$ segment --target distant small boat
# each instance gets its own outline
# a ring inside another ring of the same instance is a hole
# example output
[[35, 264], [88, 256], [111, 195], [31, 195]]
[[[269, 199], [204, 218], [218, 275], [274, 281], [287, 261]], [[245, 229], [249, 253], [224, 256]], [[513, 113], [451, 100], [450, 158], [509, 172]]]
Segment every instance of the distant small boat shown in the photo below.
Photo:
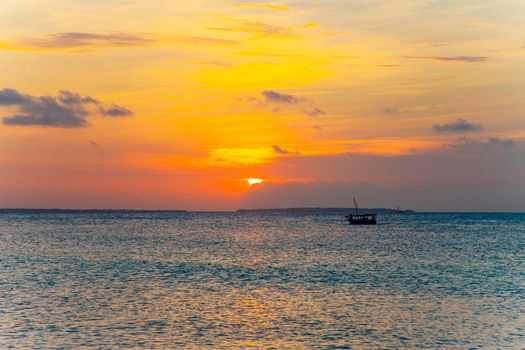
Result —
[[350, 214], [346, 216], [346, 218], [349, 222], [349, 224], [358, 225], [373, 225], [377, 224], [377, 214], [374, 213], [370, 214], [359, 214], [357, 202], [356, 201], [354, 197], [353, 200], [355, 205], [356, 213], [355, 215], [354, 215], [350, 213]]
[[408, 209], [400, 209], [400, 207], [396, 207], [398, 208], [392, 209], [392, 213], [395, 214], [409, 214], [414, 213], [414, 210]]
[[399, 205], [396, 209], [393, 209], [393, 213], [398, 214], [403, 214], [407, 212], [406, 210], [400, 209]]

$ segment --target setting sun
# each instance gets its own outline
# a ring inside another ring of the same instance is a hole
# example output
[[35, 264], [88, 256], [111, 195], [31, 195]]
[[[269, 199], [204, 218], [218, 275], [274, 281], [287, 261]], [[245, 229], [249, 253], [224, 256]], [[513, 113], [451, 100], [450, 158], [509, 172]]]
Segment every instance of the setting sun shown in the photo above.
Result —
[[264, 180], [263, 179], [253, 178], [250, 178], [246, 179], [246, 180], [250, 186], [264, 182]]

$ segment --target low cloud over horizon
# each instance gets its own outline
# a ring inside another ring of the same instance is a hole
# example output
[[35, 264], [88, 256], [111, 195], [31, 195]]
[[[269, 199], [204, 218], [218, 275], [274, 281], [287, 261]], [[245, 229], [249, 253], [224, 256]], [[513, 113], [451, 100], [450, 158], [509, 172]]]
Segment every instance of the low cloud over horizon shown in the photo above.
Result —
[[[486, 141], [471, 142], [468, 148], [447, 148], [421, 155], [388, 156], [390, 157], [358, 154], [331, 156], [279, 158], [277, 166], [286, 170], [289, 177], [309, 179], [280, 182], [269, 181], [253, 187], [239, 205], [245, 208], [326, 207], [352, 207], [352, 197], [357, 197], [363, 207], [400, 207], [424, 211], [525, 211], [525, 189], [522, 174], [525, 174], [525, 163], [522, 159], [523, 145], [517, 150], [513, 150], [515, 143], [509, 139], [490, 138]], [[301, 172], [289, 172], [292, 168], [301, 169]]]

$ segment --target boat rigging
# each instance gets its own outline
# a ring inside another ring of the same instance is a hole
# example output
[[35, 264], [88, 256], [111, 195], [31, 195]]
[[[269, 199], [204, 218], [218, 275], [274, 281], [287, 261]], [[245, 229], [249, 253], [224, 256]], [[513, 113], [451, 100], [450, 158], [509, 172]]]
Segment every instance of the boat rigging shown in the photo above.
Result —
[[349, 222], [349, 224], [358, 225], [375, 225], [377, 222], [377, 214], [373, 213], [369, 214], [359, 214], [359, 211], [357, 203], [355, 198], [353, 198], [354, 203], [356, 211], [355, 215], [351, 214], [351, 213], [345, 217]]

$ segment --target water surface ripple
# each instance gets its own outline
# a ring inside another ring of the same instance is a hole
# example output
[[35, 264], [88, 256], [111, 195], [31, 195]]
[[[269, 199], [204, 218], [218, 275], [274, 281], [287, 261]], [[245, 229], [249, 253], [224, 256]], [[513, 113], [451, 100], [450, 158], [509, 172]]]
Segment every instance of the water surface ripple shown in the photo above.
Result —
[[525, 214], [437, 214], [381, 215], [379, 225], [367, 227], [347, 226], [338, 213], [139, 213], [0, 213], [0, 348], [105, 348], [204, 349], [239, 348], [294, 349], [525, 349]]

